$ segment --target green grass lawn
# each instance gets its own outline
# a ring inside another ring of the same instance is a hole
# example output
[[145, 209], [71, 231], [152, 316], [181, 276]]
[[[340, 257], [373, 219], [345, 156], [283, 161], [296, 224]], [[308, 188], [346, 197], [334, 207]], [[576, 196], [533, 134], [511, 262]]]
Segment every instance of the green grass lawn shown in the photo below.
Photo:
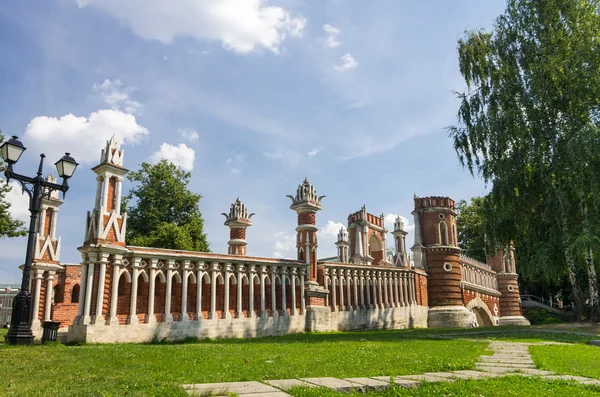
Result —
[[478, 356], [485, 354], [487, 343], [452, 340], [429, 339], [430, 331], [376, 331], [321, 334], [290, 335], [276, 338], [206, 341], [177, 344], [153, 344], [147, 345], [125, 344], [66, 346], [61, 345], [24, 347], [0, 346], [3, 373], [0, 379], [0, 395], [125, 395], [185, 395], [178, 385], [185, 383], [197, 383], [311, 377], [327, 377], [382, 376], [418, 373], [430, 371], [447, 371], [473, 368]]
[[[419, 388], [404, 388], [396, 386], [380, 392], [368, 392], [369, 396], [393, 397], [410, 396], [421, 396], [425, 397], [434, 396], [478, 397], [482, 396], [491, 397], [532, 396], [557, 397], [574, 396], [597, 396], [600, 392], [600, 387], [587, 386], [561, 381], [546, 381], [540, 378], [528, 378], [520, 376], [512, 376], [486, 380], [460, 380], [450, 383], [425, 383]], [[366, 395], [358, 392], [345, 394], [326, 389], [304, 388], [294, 388], [289, 393], [296, 397], [357, 397]]]
[[4, 338], [7, 333], [8, 333], [8, 329], [2, 328], [0, 328], [0, 343], [4, 343]]
[[562, 374], [568, 374], [595, 378], [600, 379], [600, 347], [580, 344], [575, 345], [557, 345], [531, 346], [530, 350], [533, 359], [535, 363], [540, 369], [552, 371]]

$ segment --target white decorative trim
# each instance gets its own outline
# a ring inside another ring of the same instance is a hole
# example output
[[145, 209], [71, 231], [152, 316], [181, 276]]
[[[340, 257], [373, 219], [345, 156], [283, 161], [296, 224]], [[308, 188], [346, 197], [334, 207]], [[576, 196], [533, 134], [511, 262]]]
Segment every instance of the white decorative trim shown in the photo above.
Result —
[[444, 263], [443, 267], [444, 271], [449, 272], [450, 272], [453, 268], [452, 264], [448, 263]]

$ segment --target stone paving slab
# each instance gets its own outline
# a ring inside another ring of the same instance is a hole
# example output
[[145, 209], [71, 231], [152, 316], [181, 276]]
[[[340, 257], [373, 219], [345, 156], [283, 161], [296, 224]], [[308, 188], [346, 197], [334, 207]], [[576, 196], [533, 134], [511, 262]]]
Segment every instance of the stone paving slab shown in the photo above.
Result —
[[325, 387], [336, 390], [345, 392], [354, 389], [364, 389], [364, 386], [359, 384], [335, 378], [329, 377], [322, 378], [301, 378], [300, 380], [314, 384], [318, 386]]
[[[394, 384], [406, 388], [419, 386], [421, 383], [420, 381], [405, 379], [404, 379], [400, 377], [394, 377], [396, 378], [392, 379]], [[381, 376], [377, 376], [375, 377], [371, 377], [372, 379], [389, 382], [390, 381], [390, 377]]]
[[517, 372], [519, 370], [507, 367], [498, 367], [483, 365], [479, 365], [479, 364], [475, 367], [479, 370], [488, 372], [493, 373], [500, 373], [500, 374], [513, 372]]
[[376, 390], [380, 390], [387, 389], [390, 385], [388, 377], [387, 381], [378, 380], [370, 378], [362, 377], [357, 378], [344, 378], [344, 380], [354, 383], [356, 383], [364, 386], [368, 389]]
[[451, 379], [449, 380], [455, 379], [457, 378], [456, 374], [451, 373], [447, 372], [427, 372], [422, 375], [432, 376], [447, 379]]
[[453, 374], [470, 377], [466, 379], [484, 379], [486, 378], [502, 376], [503, 374], [496, 373], [486, 372], [471, 370], [460, 370], [452, 372], [455, 373]]
[[521, 368], [525, 369], [529, 368], [531, 369], [535, 369], [535, 365], [533, 364], [527, 364], [507, 363], [486, 362], [484, 363], [478, 363], [478, 365], [492, 367], [501, 367], [506, 368], [521, 369]]
[[549, 376], [545, 376], [544, 379], [555, 380], [564, 380], [568, 381], [585, 382], [593, 381], [596, 379], [590, 378], [577, 376], [569, 375], [553, 375]]
[[194, 395], [223, 394], [227, 393], [246, 394], [269, 393], [281, 392], [279, 389], [259, 382], [251, 381], [246, 382], [239, 382], [217, 383], [204, 384], [186, 385], [182, 386], [187, 390], [189, 394]]
[[420, 374], [416, 375], [409, 375], [398, 377], [402, 379], [415, 380], [429, 382], [453, 382], [456, 380], [449, 378], [445, 378], [441, 376], [428, 375], [424, 374]]
[[536, 376], [541, 376], [556, 375], [556, 373], [555, 372], [542, 370], [536, 369], [520, 369], [519, 372], [520, 373], [530, 374]]
[[318, 387], [314, 384], [305, 382], [297, 379], [286, 379], [284, 380], [267, 380], [263, 382], [282, 390], [288, 390], [294, 387]]

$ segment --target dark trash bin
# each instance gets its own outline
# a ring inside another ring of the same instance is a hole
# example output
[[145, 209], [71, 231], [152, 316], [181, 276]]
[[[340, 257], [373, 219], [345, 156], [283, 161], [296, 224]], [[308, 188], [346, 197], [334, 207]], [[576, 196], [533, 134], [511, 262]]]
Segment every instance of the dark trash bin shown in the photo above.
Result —
[[45, 321], [44, 321], [42, 325], [43, 331], [42, 339], [42, 343], [49, 342], [57, 342], [58, 332], [61, 322]]

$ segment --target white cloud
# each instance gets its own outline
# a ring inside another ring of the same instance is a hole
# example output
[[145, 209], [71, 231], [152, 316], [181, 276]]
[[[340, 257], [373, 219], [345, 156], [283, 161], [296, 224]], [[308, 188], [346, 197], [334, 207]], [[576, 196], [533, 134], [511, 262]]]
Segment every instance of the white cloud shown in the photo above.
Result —
[[194, 169], [195, 150], [182, 143], [177, 146], [174, 146], [167, 143], [162, 143], [159, 151], [153, 154], [150, 160], [152, 163], [156, 163], [163, 159], [164, 159], [182, 168], [183, 170], [190, 171]]
[[341, 43], [337, 38], [337, 37], [341, 31], [339, 28], [336, 28], [328, 24], [323, 25], [323, 30], [328, 34], [324, 37], [319, 39], [322, 44], [327, 47], [332, 48], [338, 47]]
[[129, 86], [124, 87], [120, 80], [113, 80], [105, 79], [103, 83], [93, 85], [93, 90], [100, 93], [105, 103], [110, 106], [114, 110], [122, 110], [127, 113], [132, 114], [139, 114], [142, 107], [140, 103], [130, 98], [130, 94], [136, 90]]
[[320, 152], [321, 148], [320, 147], [318, 148], [314, 148], [308, 152], [308, 156], [310, 157], [314, 157]]
[[31, 148], [33, 153], [45, 153], [49, 161], [54, 162], [64, 155], [64, 152], [69, 152], [80, 163], [93, 163], [98, 161], [100, 150], [105, 145], [107, 140], [114, 134], [117, 139], [127, 144], [134, 144], [149, 133], [146, 128], [138, 124], [134, 115], [111, 109], [104, 109], [92, 113], [87, 117], [79, 117], [69, 114], [59, 118], [43, 116], [36, 117], [28, 124], [23, 141]]
[[288, 232], [279, 232], [275, 234], [275, 240], [273, 256], [276, 258], [297, 258], [296, 249], [296, 235]]
[[302, 161], [304, 157], [299, 153], [295, 151], [290, 149], [284, 145], [272, 145], [269, 151], [263, 153], [264, 156], [272, 160], [276, 161], [280, 161], [286, 163], [290, 167], [294, 168], [298, 166]]
[[[30, 219], [29, 204], [29, 198], [27, 194], [22, 192], [22, 188], [18, 183], [14, 181], [10, 181], [9, 183], [11, 190], [5, 194], [5, 199], [10, 205], [9, 211], [12, 217], [19, 220], [24, 221], [27, 227]], [[5, 179], [0, 178], [0, 184], [4, 184], [6, 182]]]
[[320, 228], [318, 232], [319, 243], [325, 242], [325, 244], [330, 244], [328, 243], [334, 244], [337, 240], [337, 236], [341, 228], [346, 226], [339, 222], [328, 221], [326, 225]]
[[342, 65], [337, 65], [333, 67], [338, 71], [342, 71], [355, 68], [358, 66], [358, 63], [354, 57], [349, 53], [348, 53], [339, 58], [343, 61]]
[[240, 169], [236, 168], [232, 168], [230, 171], [232, 172], [230, 173], [239, 173], [241, 172]]
[[190, 37], [200, 40], [220, 41], [225, 49], [240, 53], [246, 53], [263, 48], [277, 53], [281, 44], [288, 36], [301, 36], [306, 24], [306, 19], [292, 15], [289, 11], [277, 6], [268, 6], [264, 0], [187, 0], [149, 1], [140, 6], [140, 2], [123, 0], [77, 0], [78, 7], [94, 6], [103, 10], [117, 19], [123, 24], [131, 28], [134, 33], [143, 38], [150, 40], [157, 40], [164, 44], [169, 44], [179, 37]]
[[233, 166], [230, 170], [231, 173], [240, 173], [241, 171], [239, 167], [244, 161], [245, 159], [245, 155], [243, 154], [237, 154], [232, 157], [227, 159], [226, 164]]
[[194, 130], [180, 129], [179, 132], [183, 138], [191, 142], [195, 142], [198, 141], [199, 137], [199, 133], [198, 132]]

